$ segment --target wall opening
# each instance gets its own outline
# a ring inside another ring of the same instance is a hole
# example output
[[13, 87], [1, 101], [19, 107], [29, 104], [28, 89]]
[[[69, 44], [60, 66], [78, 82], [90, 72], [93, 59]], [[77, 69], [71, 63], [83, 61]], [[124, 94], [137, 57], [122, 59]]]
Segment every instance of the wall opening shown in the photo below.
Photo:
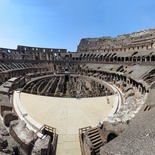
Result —
[[114, 133], [110, 133], [107, 137], [107, 142], [109, 142], [118, 136]]

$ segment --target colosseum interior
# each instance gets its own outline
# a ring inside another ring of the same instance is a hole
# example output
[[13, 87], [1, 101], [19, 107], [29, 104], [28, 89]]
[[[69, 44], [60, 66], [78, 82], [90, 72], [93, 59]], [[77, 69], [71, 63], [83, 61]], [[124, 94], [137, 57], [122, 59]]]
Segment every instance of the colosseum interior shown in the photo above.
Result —
[[110, 37], [94, 38], [82, 38], [77, 48], [77, 52], [69, 52], [65, 49], [45, 48], [24, 46], [18, 45], [16, 49], [0, 48], [0, 112], [1, 116], [0, 127], [0, 154], [21, 155], [155, 155], [155, 110], [154, 105], [155, 100], [154, 96], [155, 90], [155, 29], [149, 29], [128, 34], [120, 35], [114, 38]]

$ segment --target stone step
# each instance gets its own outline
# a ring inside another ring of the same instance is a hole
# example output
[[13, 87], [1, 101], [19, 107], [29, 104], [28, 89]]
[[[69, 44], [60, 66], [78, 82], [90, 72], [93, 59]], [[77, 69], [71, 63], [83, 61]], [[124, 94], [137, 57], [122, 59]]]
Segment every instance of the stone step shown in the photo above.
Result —
[[90, 133], [92, 133], [98, 131], [98, 128], [92, 128], [87, 131]]
[[92, 141], [91, 139], [92, 143], [96, 143], [98, 141], [102, 141], [100, 137], [97, 138], [93, 140]]
[[94, 149], [94, 150], [96, 154], [100, 152], [100, 147], [96, 148], [98, 149]]
[[98, 145], [102, 144], [102, 141], [100, 140], [94, 143], [93, 144], [94, 147]]
[[92, 137], [91, 135], [90, 139], [93, 141], [95, 139], [101, 138], [100, 137], [100, 135], [98, 133], [97, 135]]
[[102, 143], [100, 144], [95, 147], [94, 148], [95, 153], [101, 152], [100, 151], [100, 147], [104, 145]]
[[95, 155], [99, 155], [100, 153], [100, 147], [101, 147], [103, 143], [102, 142], [102, 138], [101, 140], [100, 134], [98, 128], [94, 127], [96, 128], [93, 128], [89, 130], [88, 131], [88, 135], [93, 145], [93, 149], [95, 153]]
[[102, 145], [103, 147], [103, 143], [101, 143], [93, 148], [95, 149], [93, 150], [98, 150]]
[[89, 134], [90, 139], [100, 134], [98, 133], [94, 133], [90, 135]]
[[100, 151], [96, 153], [96, 155], [100, 155]]

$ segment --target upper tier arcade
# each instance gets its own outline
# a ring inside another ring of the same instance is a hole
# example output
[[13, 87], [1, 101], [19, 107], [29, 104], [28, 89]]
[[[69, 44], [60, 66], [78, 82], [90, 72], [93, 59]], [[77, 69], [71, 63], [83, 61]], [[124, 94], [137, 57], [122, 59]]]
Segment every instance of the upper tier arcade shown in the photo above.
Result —
[[25, 60], [44, 60], [48, 61], [53, 60], [58, 60], [60, 59], [60, 55], [63, 53], [67, 53], [67, 49], [63, 49], [49, 48], [32, 47], [28, 46], [23, 46], [19, 45], [18, 44], [17, 49], [0, 48], [0, 59], [4, 59]]
[[149, 30], [145, 30], [131, 33], [131, 34], [118, 35], [118, 36], [114, 38], [105, 36], [106, 37], [94, 38], [85, 38], [81, 39], [80, 43], [78, 46], [78, 52], [110, 52], [130, 51], [134, 51], [134, 50], [138, 51], [144, 49], [153, 49], [155, 46], [155, 29], [147, 29]]

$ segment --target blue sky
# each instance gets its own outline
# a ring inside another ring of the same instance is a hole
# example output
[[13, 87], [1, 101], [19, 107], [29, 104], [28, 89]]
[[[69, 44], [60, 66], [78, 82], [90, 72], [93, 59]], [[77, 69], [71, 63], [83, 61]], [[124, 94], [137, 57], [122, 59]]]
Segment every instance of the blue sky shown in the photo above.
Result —
[[76, 51], [81, 38], [110, 36], [114, 37], [118, 35], [124, 34], [155, 27], [155, 0], [0, 0], [0, 47], [15, 48], [19, 45], [33, 46], [55, 48], [65, 48], [69, 51]]

